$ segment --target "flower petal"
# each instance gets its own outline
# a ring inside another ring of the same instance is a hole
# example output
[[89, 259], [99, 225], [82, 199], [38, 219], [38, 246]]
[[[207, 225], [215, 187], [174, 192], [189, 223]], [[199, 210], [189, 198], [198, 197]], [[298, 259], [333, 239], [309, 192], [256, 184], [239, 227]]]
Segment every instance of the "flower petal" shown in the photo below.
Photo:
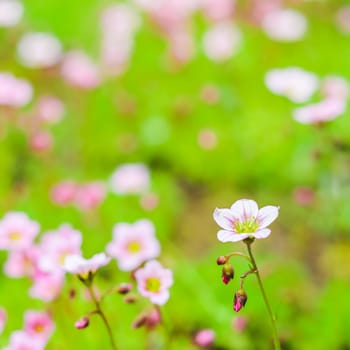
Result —
[[213, 217], [217, 224], [221, 227], [227, 230], [233, 230], [235, 218], [233, 216], [230, 210], [228, 209], [222, 209], [216, 208], [213, 214]]
[[253, 200], [246, 199], [242, 199], [237, 201], [231, 206], [231, 211], [233, 216], [243, 222], [252, 217], [256, 218], [258, 214], [259, 209], [257, 203]]
[[243, 240], [248, 237], [249, 237], [249, 234], [239, 234], [231, 231], [221, 230], [219, 230], [217, 236], [218, 240], [222, 242], [236, 242], [242, 240]]
[[259, 228], [264, 228], [266, 227], [274, 221], [277, 217], [279, 213], [279, 207], [273, 206], [264, 206], [266, 207], [261, 208], [258, 213], [257, 219], [259, 223]]
[[252, 234], [252, 236], [258, 239], [266, 238], [270, 235], [271, 231], [270, 229], [265, 228], [260, 230], [259, 230]]

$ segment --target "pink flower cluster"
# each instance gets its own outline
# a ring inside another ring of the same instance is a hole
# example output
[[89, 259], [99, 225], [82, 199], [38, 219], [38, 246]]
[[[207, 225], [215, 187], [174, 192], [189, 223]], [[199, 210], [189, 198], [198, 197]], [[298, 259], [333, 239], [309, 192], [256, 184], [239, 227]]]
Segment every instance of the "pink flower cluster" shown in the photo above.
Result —
[[56, 204], [61, 206], [74, 205], [78, 208], [83, 211], [89, 211], [94, 209], [98, 207], [103, 201], [105, 197], [106, 193], [105, 186], [102, 181], [95, 181], [82, 184], [78, 184], [77, 182], [66, 180], [68, 181], [63, 181], [57, 184], [52, 188], [50, 193], [52, 201]]
[[24, 325], [23, 330], [19, 330], [12, 333], [9, 344], [3, 350], [43, 350], [50, 338], [54, 330], [55, 326], [53, 321], [51, 317], [47, 312], [28, 310], [24, 315]]
[[25, 213], [17, 212], [11, 212], [6, 214], [0, 222], [0, 249], [8, 251], [8, 257], [3, 268], [6, 275], [13, 278], [20, 278], [25, 277], [30, 279], [32, 283], [29, 293], [31, 297], [40, 299], [46, 302], [49, 302], [56, 298], [60, 292], [64, 281], [64, 272], [62, 268], [65, 257], [71, 254], [80, 254], [80, 250], [82, 238], [81, 233], [73, 229], [69, 224], [62, 225], [56, 230], [47, 232], [43, 234], [39, 242], [35, 243], [35, 239], [39, 233], [40, 227], [38, 223], [29, 219]]

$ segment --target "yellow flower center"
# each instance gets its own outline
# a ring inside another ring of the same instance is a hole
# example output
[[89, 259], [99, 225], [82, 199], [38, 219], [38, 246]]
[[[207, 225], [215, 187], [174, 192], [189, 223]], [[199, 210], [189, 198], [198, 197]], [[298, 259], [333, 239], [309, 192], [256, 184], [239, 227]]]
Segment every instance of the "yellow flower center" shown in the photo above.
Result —
[[240, 221], [236, 221], [234, 224], [234, 230], [238, 233], [250, 233], [257, 232], [255, 231], [259, 228], [259, 224], [256, 218], [254, 217], [252, 217], [242, 222]]
[[9, 239], [12, 241], [19, 241], [21, 239], [22, 235], [21, 233], [17, 232], [11, 232], [9, 235]]
[[127, 246], [127, 250], [131, 253], [136, 253], [140, 251], [141, 249], [141, 245], [139, 241], [133, 241], [129, 242]]
[[159, 291], [161, 284], [159, 278], [153, 277], [146, 279], [146, 289], [151, 292], [153, 292], [155, 293]]

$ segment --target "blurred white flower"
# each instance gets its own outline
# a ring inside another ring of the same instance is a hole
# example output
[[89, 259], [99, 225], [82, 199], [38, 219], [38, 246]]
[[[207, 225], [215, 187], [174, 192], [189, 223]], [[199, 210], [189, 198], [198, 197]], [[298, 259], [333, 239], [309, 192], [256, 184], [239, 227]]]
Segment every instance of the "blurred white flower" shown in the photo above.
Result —
[[293, 116], [295, 120], [301, 123], [306, 124], [320, 124], [334, 119], [344, 113], [346, 108], [346, 104], [344, 100], [338, 99], [332, 99], [330, 98], [315, 104], [311, 104], [297, 109], [293, 112]]
[[307, 101], [314, 93], [318, 89], [319, 85], [319, 80], [315, 74], [306, 71], [300, 68], [296, 67], [289, 67], [284, 69], [273, 69], [266, 73], [265, 78], [265, 83], [268, 89], [272, 92], [278, 95], [284, 96], [288, 98], [292, 101], [298, 103]]
[[203, 41], [204, 51], [208, 58], [214, 61], [223, 61], [227, 60], [237, 53], [242, 40], [242, 35], [240, 31], [236, 26], [231, 23], [227, 22], [221, 22], [208, 29], [204, 35]]
[[18, 44], [17, 49], [18, 58], [21, 64], [26, 67], [33, 68], [46, 68], [54, 65], [58, 63], [62, 56], [62, 47], [60, 41], [56, 37], [51, 34], [42, 32], [32, 32], [24, 35], [20, 40]]
[[268, 37], [272, 39], [277, 41], [288, 42], [292, 42], [300, 40], [306, 32], [307, 28], [307, 21], [304, 15], [294, 10], [286, 9], [281, 9], [270, 12], [263, 18], [262, 25], [264, 31]]
[[17, 0], [0, 0], [0, 27], [11, 27], [16, 25], [21, 19], [23, 12], [23, 6], [21, 2]]
[[150, 183], [150, 178], [149, 169], [144, 164], [140, 163], [134, 163], [132, 164], [125, 164], [120, 166], [116, 170], [112, 175], [110, 181], [110, 186], [112, 191], [117, 194], [139, 194], [145, 192], [149, 189]]

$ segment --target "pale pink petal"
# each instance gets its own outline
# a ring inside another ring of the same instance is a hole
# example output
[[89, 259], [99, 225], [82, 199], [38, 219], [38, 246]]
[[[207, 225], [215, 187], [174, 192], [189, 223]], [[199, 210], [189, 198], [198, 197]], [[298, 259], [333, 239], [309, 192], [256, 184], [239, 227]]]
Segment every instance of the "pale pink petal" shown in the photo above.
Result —
[[168, 290], [165, 290], [161, 292], [161, 293], [150, 296], [150, 300], [153, 304], [160, 305], [164, 305], [168, 300], [170, 296], [170, 294]]
[[249, 234], [240, 234], [232, 232], [233, 231], [219, 230], [217, 236], [218, 240], [222, 242], [236, 242], [242, 240], [243, 240], [248, 237], [249, 237]]
[[222, 209], [216, 208], [213, 215], [215, 221], [216, 221], [219, 226], [227, 230], [232, 230], [234, 226], [234, 223], [235, 219], [229, 209]]
[[256, 232], [252, 234], [252, 236], [258, 239], [260, 239], [268, 237], [270, 235], [271, 231], [270, 229], [264, 228], [265, 229], [259, 230]]
[[231, 211], [234, 217], [238, 218], [242, 221], [245, 221], [250, 218], [255, 217], [257, 216], [258, 212], [258, 207], [257, 203], [253, 200], [246, 199], [242, 199], [237, 201], [231, 206]]
[[261, 228], [265, 228], [266, 227], [274, 221], [277, 217], [279, 213], [279, 207], [273, 206], [266, 206], [260, 209], [258, 214], [257, 219], [259, 223], [259, 227]]

